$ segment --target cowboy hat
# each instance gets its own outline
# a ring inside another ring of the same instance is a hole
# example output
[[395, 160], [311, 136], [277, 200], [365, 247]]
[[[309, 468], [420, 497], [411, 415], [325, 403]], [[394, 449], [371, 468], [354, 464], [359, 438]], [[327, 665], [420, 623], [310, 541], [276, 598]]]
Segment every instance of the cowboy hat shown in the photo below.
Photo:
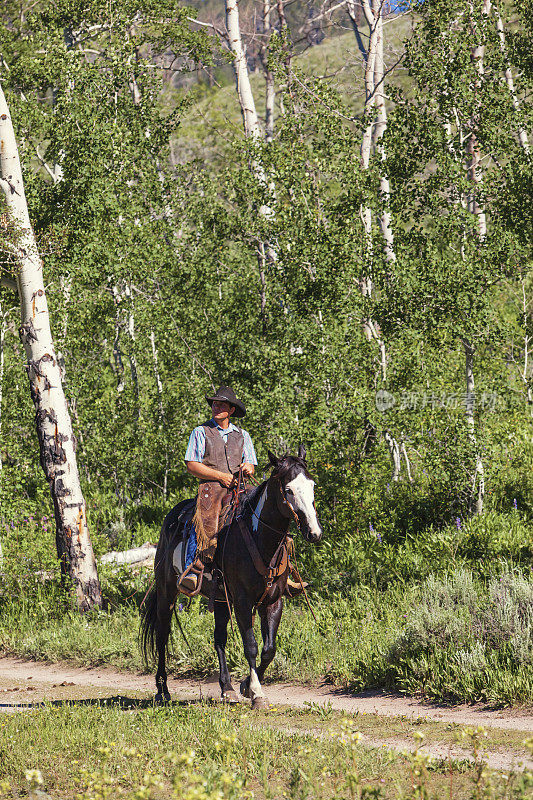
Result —
[[217, 400], [226, 402], [235, 408], [233, 415], [235, 417], [240, 418], [245, 416], [246, 412], [245, 406], [243, 402], [237, 398], [233, 390], [227, 386], [221, 385], [214, 396], [205, 396], [206, 400], [211, 407], [213, 401]]

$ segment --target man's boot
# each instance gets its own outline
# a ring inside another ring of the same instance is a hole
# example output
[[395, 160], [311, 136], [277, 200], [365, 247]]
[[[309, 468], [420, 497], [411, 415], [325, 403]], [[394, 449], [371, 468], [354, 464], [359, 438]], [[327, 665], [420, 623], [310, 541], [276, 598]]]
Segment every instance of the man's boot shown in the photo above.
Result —
[[194, 562], [188, 567], [187, 567], [178, 580], [177, 585], [178, 590], [189, 596], [193, 594], [199, 588], [198, 583], [202, 578], [204, 569], [204, 565], [197, 557]]
[[289, 560], [289, 567], [290, 571], [285, 591], [284, 593], [286, 597], [292, 598], [301, 594], [303, 590], [308, 588], [309, 583], [305, 581], [300, 581], [300, 577], [293, 565]]
[[179, 580], [179, 589], [183, 588], [187, 592], [193, 592], [196, 590], [198, 581], [197, 576], [195, 573], [190, 572]]

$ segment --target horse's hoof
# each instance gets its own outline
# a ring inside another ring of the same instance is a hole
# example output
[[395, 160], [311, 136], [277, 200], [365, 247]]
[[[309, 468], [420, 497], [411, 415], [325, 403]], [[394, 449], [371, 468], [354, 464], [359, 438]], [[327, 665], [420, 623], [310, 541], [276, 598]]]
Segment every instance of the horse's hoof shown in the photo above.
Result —
[[246, 698], [250, 698], [251, 697], [249, 685], [249, 678], [247, 678], [241, 682], [240, 687], [240, 692], [242, 696]]
[[158, 692], [155, 697], [154, 701], [156, 705], [161, 706], [170, 703], [171, 698], [170, 694], [167, 690], [166, 692]]
[[254, 697], [252, 701], [252, 709], [261, 710], [268, 709], [270, 705], [266, 697]]
[[221, 698], [222, 701], [229, 704], [238, 704], [241, 702], [241, 698], [233, 689], [222, 693]]

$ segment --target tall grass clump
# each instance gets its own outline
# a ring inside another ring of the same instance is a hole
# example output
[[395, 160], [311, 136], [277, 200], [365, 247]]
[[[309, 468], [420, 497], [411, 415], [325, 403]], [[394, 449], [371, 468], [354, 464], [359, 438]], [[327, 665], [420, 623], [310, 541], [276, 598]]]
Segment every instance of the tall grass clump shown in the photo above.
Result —
[[425, 696], [436, 699], [448, 698], [470, 701], [494, 701], [508, 705], [530, 702], [533, 698], [533, 583], [518, 571], [509, 570], [483, 584], [476, 585], [472, 572], [462, 569], [445, 578], [430, 576], [422, 589], [419, 601], [408, 614], [405, 628], [391, 645], [388, 655], [390, 661], [389, 676], [393, 683], [405, 692], [422, 691]]

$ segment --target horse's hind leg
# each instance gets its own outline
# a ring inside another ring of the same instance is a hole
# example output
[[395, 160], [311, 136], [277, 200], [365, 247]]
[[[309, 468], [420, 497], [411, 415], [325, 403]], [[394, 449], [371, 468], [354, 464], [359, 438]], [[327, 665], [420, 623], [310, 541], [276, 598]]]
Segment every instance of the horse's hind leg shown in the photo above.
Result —
[[170, 702], [170, 695], [167, 685], [166, 658], [166, 652], [171, 626], [171, 618], [176, 595], [171, 603], [167, 596], [158, 594], [157, 603], [156, 644], [158, 656], [158, 666], [156, 676], [157, 693], [155, 699], [156, 703]]
[[265, 672], [267, 668], [275, 657], [276, 649], [276, 637], [282, 614], [283, 606], [283, 600], [281, 597], [278, 601], [268, 606], [262, 606], [258, 609], [261, 622], [261, 631], [263, 642], [260, 664], [257, 673], [259, 681], [263, 680]]
[[239, 702], [239, 697], [233, 688], [231, 682], [231, 678], [227, 664], [225, 651], [227, 640], [227, 627], [230, 616], [229, 608], [226, 603], [216, 602], [214, 610], [215, 621], [214, 640], [214, 644], [219, 663], [219, 681], [221, 689], [221, 698], [231, 703]]
[[252, 610], [251, 606], [247, 605], [238, 609], [236, 604], [236, 615], [243, 642], [245, 656], [248, 662], [250, 669], [250, 676], [242, 682], [240, 688], [242, 694], [246, 697], [252, 697], [252, 708], [264, 708], [268, 707], [268, 702], [264, 694], [257, 672], [256, 662], [258, 653], [258, 647], [252, 624]]

